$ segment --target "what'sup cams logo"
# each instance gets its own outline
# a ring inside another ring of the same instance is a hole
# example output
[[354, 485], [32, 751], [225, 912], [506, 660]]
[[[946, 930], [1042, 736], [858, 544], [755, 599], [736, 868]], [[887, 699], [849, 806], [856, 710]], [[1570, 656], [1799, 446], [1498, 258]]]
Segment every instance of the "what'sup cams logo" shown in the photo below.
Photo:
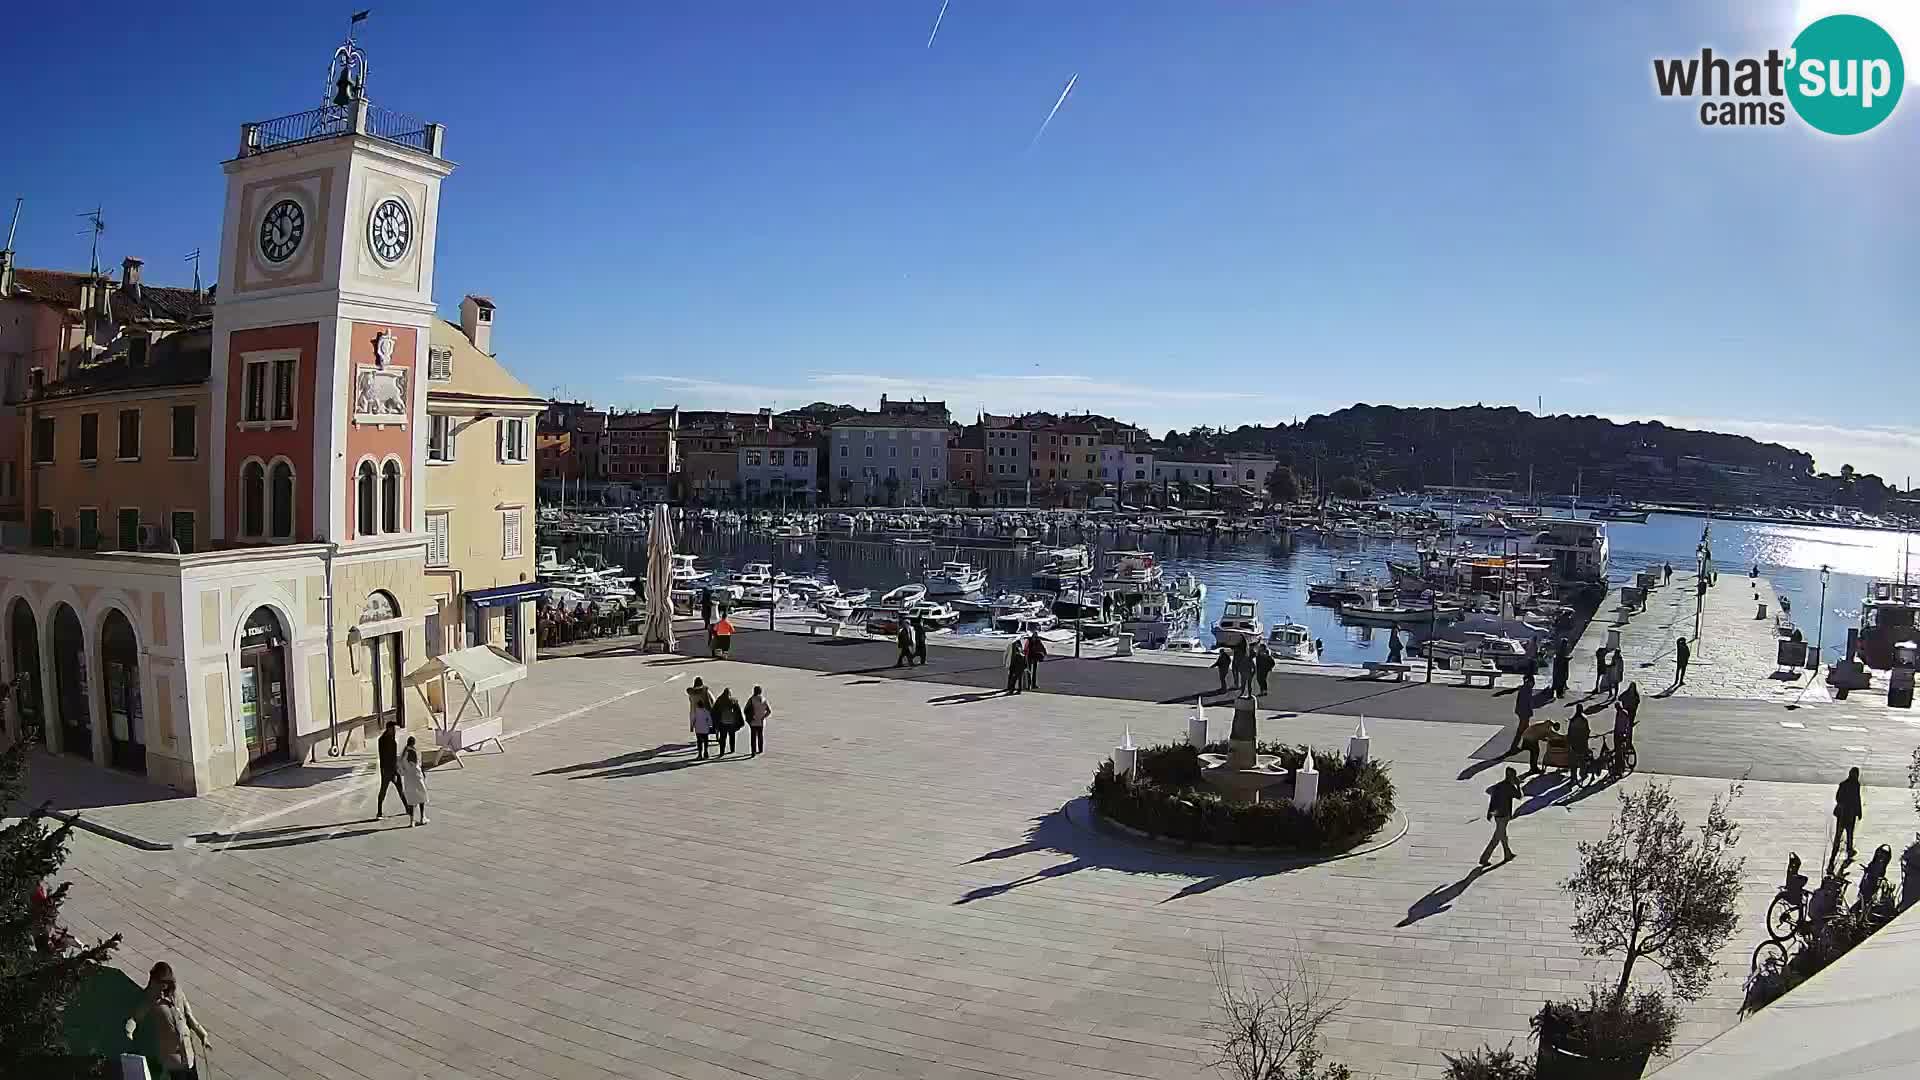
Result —
[[1875, 129], [1891, 115], [1900, 100], [1906, 79], [1902, 56], [1892, 36], [1878, 24], [1862, 16], [1842, 14], [1821, 18], [1804, 28], [1786, 51], [1771, 48], [1764, 57], [1726, 58], [1705, 47], [1698, 56], [1654, 59], [1654, 82], [1661, 97], [1700, 98], [1699, 119], [1704, 126], [1781, 126], [1787, 122], [1787, 105], [1805, 124], [1830, 135], [1856, 135]]

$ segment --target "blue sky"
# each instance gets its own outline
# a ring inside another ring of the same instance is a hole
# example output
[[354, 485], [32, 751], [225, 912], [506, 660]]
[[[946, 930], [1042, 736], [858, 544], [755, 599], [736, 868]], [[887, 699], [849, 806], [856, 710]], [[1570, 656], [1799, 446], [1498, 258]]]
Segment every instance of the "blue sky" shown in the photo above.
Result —
[[[445, 186], [436, 298], [447, 313], [471, 290], [500, 303], [496, 350], [532, 387], [614, 404], [748, 407], [926, 393], [964, 412], [1035, 407], [1113, 412], [1155, 428], [1284, 420], [1353, 403], [1498, 403], [1635, 418], [1655, 416], [1777, 439], [1895, 477], [1920, 470], [1920, 427], [1906, 391], [1920, 320], [1919, 94], [1870, 136], [1834, 140], [1801, 127], [1707, 130], [1691, 104], [1654, 96], [1652, 57], [1785, 47], [1803, 16], [1793, 0], [1630, 0], [1578, 3], [1023, 3], [952, 0], [932, 48], [926, 42], [940, 3], [535, 6], [483, 3], [377, 8], [363, 32], [376, 102], [448, 124], [447, 153], [461, 166]], [[16, 247], [21, 265], [85, 266], [77, 210], [105, 204], [104, 261], [144, 256], [150, 281], [186, 281], [185, 251], [217, 246], [223, 175], [240, 124], [316, 105], [349, 6], [268, 12], [265, 6], [124, 7], [39, 5], [11, 22], [9, 100], [0, 194], [28, 199]], [[1042, 137], [1034, 136], [1070, 76], [1078, 82]], [[1914, 6], [1909, 0], [1860, 0], [1855, 10]]]

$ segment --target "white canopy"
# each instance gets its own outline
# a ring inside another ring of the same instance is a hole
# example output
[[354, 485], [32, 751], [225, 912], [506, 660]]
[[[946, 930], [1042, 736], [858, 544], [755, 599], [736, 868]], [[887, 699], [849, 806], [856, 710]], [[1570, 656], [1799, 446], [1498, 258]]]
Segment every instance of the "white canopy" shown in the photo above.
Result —
[[406, 681], [411, 685], [418, 685], [445, 674], [453, 677], [473, 692], [492, 690], [524, 679], [528, 673], [526, 667], [491, 646], [481, 645], [453, 651], [432, 659], [409, 675]]

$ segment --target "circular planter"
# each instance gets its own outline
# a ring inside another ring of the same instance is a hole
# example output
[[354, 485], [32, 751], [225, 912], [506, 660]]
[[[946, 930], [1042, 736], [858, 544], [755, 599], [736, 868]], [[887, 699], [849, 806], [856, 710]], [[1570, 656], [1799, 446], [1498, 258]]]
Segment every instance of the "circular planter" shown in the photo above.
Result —
[[1539, 1051], [1536, 1058], [1536, 1080], [1640, 1080], [1652, 1056], [1649, 1047], [1627, 1052], [1592, 1047], [1571, 1037], [1558, 1022], [1549, 1021], [1542, 1024], [1539, 1033]]

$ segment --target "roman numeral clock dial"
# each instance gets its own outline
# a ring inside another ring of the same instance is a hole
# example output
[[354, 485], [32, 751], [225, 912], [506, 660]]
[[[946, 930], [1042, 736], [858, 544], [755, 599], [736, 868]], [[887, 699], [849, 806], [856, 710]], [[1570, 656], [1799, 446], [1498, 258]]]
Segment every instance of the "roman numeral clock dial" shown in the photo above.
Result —
[[286, 262], [298, 248], [304, 236], [304, 212], [299, 204], [289, 199], [283, 199], [272, 205], [262, 219], [259, 240], [261, 254], [270, 263], [278, 264]]

